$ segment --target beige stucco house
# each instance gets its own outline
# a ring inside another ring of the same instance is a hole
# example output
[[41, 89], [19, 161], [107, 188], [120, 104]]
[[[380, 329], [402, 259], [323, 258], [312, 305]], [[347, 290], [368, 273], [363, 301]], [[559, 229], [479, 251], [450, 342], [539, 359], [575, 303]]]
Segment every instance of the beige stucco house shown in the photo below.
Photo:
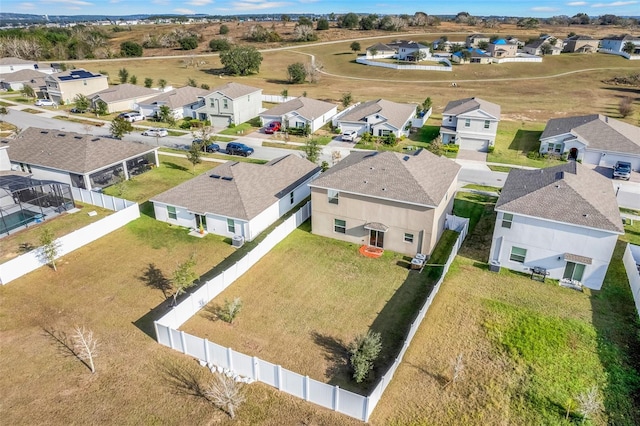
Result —
[[83, 69], [75, 69], [73, 70], [52, 74], [45, 77], [46, 90], [48, 98], [59, 104], [69, 104], [74, 102], [75, 97], [79, 94], [87, 96], [108, 88], [108, 77], [105, 75], [92, 73]]
[[492, 57], [499, 58], [503, 58], [516, 57], [518, 48], [517, 44], [512, 44], [508, 42], [504, 39], [498, 39], [488, 45], [487, 51]]
[[325, 172], [310, 184], [312, 205], [312, 233], [361, 245], [368, 245], [409, 255], [420, 253], [430, 255], [444, 229], [446, 214], [451, 214], [460, 166], [449, 159], [437, 156], [424, 149], [411, 154], [392, 152], [354, 152]]
[[597, 52], [599, 45], [600, 41], [584, 35], [575, 35], [564, 40], [564, 46], [562, 51], [570, 53], [592, 53]]
[[90, 98], [93, 107], [95, 108], [99, 102], [104, 102], [107, 106], [108, 113], [113, 113], [121, 111], [135, 110], [139, 112], [141, 103], [154, 97], [160, 93], [156, 90], [127, 83], [110, 87], [93, 94]]
[[214, 89], [208, 94], [202, 97], [203, 101], [203, 105], [196, 110], [197, 115], [200, 120], [209, 120], [212, 126], [217, 127], [227, 127], [231, 124], [237, 125], [247, 121], [257, 116], [262, 110], [262, 89], [233, 82], [230, 82]]

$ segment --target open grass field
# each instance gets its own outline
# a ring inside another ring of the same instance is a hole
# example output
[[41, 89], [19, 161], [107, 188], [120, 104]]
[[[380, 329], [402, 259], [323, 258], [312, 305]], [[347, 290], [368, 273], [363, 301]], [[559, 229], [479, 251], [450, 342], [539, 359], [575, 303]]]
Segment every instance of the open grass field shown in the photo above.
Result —
[[[307, 224], [298, 229], [277, 246], [253, 268], [215, 299], [181, 328], [186, 332], [282, 366], [292, 371], [360, 393], [368, 392], [393, 361], [411, 320], [427, 296], [435, 280], [427, 269], [420, 274], [408, 270], [410, 258], [396, 253], [386, 252], [381, 259], [365, 258], [358, 253], [356, 245], [312, 235]], [[383, 335], [383, 348], [380, 358], [368, 381], [358, 385], [352, 380], [348, 362], [347, 345], [357, 335], [370, 329]], [[225, 301], [240, 297], [244, 307], [235, 322], [231, 325], [217, 319], [215, 312]], [[452, 233], [453, 241], [446, 237], [441, 241], [449, 250], [444, 256], [443, 263], [457, 234]], [[433, 261], [439, 264], [439, 257], [434, 252]]]

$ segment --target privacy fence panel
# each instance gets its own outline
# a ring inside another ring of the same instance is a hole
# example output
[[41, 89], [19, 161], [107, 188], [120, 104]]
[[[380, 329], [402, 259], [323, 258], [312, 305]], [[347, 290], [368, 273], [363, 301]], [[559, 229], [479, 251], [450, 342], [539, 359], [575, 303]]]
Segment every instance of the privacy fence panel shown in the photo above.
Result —
[[259, 381], [274, 387], [278, 388], [278, 369], [277, 365], [271, 363], [263, 360], [258, 360], [258, 377]]

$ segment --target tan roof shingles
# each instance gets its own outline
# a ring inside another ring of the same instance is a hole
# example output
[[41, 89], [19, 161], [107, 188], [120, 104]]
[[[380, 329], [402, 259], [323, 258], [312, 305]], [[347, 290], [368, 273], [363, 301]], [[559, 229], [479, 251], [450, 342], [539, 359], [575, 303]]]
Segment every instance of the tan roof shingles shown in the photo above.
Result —
[[150, 97], [159, 93], [157, 90], [135, 85], [128, 83], [123, 83], [125, 84], [116, 85], [92, 94], [91, 96], [95, 97], [99, 96], [102, 101], [109, 103], [140, 97], [146, 96]]
[[296, 112], [301, 116], [309, 120], [317, 118], [327, 113], [337, 106], [331, 103], [314, 99], [304, 97], [300, 97], [280, 104], [260, 114], [262, 116], [281, 116], [292, 112]]
[[545, 169], [533, 170], [511, 170], [507, 178], [496, 205], [496, 210], [545, 219], [577, 226], [581, 226], [619, 233], [624, 232], [618, 207], [611, 183], [608, 179], [596, 172], [574, 161]]
[[354, 152], [324, 173], [317, 179], [312, 182], [311, 186], [342, 191], [398, 201], [434, 207], [440, 204], [450, 186], [456, 178], [460, 169], [459, 165], [449, 159], [437, 156], [425, 150], [420, 150], [413, 154], [407, 154], [392, 152]]
[[355, 107], [344, 116], [340, 117], [339, 121], [346, 122], [363, 122], [366, 117], [376, 113], [386, 118], [388, 123], [397, 129], [402, 129], [407, 121], [412, 118], [416, 111], [416, 104], [397, 103], [381, 99], [365, 102]]
[[8, 141], [8, 155], [11, 161], [19, 162], [82, 174], [88, 173], [142, 154], [154, 151], [156, 148], [150, 147], [144, 144], [69, 132], [43, 129], [31, 127], [25, 130], [13, 139]]
[[500, 120], [501, 108], [499, 105], [474, 97], [452, 101], [450, 101], [444, 109], [443, 114], [452, 115], [456, 116], [462, 114], [475, 110], [479, 110], [480, 109]]
[[230, 161], [152, 198], [151, 201], [183, 207], [200, 214], [213, 214], [246, 220], [251, 220], [287, 193], [320, 170], [316, 165], [303, 158], [291, 154], [262, 165]]
[[161, 103], [166, 105], [173, 109], [179, 108], [192, 103], [198, 102], [200, 98], [211, 92], [208, 90], [190, 86], [186, 86], [162, 93], [154, 97], [141, 102], [142, 103], [150, 105], [156, 103]]
[[231, 99], [234, 99], [260, 91], [261, 89], [254, 87], [241, 84], [233, 82], [229, 82], [222, 86], [212, 89], [209, 94], [218, 92], [227, 97]]

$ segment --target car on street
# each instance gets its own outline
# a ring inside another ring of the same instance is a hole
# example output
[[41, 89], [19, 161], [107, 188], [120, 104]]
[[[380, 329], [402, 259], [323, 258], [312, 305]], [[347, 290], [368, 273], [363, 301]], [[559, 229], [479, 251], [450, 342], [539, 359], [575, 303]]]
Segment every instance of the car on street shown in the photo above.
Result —
[[144, 115], [138, 112], [125, 112], [127, 113], [122, 113], [117, 116], [129, 122], [134, 123], [132, 122], [142, 121], [145, 119]]
[[613, 171], [613, 178], [618, 179], [629, 180], [631, 175], [631, 165], [629, 162], [619, 161], [615, 164]]
[[214, 143], [206, 142], [203, 144], [203, 140], [199, 138], [197, 138], [192, 141], [192, 145], [197, 145], [201, 146], [204, 151], [210, 153], [217, 152], [220, 150], [220, 146], [218, 144]]
[[244, 144], [235, 142], [229, 142], [226, 147], [227, 154], [234, 155], [238, 155], [246, 157], [254, 153], [254, 149]]
[[281, 123], [276, 121], [272, 121], [264, 128], [264, 132], [267, 134], [272, 134], [280, 130], [281, 128]]
[[343, 132], [341, 136], [341, 140], [347, 142], [355, 142], [358, 135], [358, 132], [354, 130], [350, 130], [352, 131], [347, 131]]
[[57, 105], [53, 100], [49, 99], [39, 99], [35, 102], [35, 106], [57, 106]]
[[160, 128], [152, 128], [142, 132], [142, 135], [146, 136], [159, 137], [164, 137], [168, 136], [168, 133], [166, 129]]

